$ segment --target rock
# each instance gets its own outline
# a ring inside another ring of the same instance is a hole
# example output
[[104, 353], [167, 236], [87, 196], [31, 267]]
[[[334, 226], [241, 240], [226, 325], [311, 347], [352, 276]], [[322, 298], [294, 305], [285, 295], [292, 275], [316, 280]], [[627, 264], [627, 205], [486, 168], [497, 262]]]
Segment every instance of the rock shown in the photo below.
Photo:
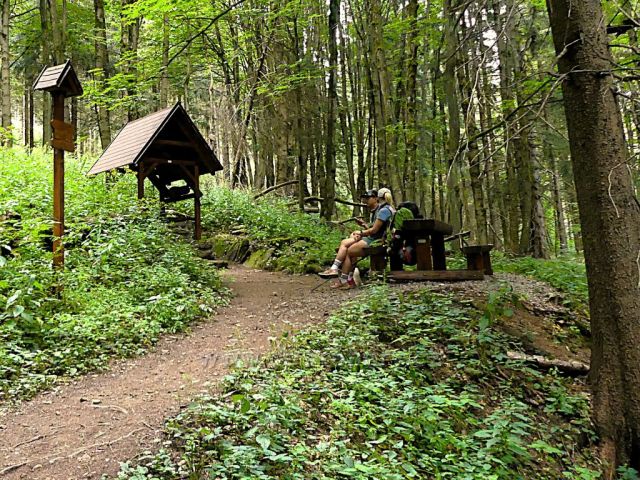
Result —
[[197, 255], [201, 258], [209, 260], [214, 260], [216, 259], [215, 252], [212, 250], [201, 250], [197, 252]]
[[274, 253], [274, 249], [260, 249], [253, 252], [245, 262], [246, 265], [252, 268], [259, 269], [263, 269], [267, 268], [270, 261]]

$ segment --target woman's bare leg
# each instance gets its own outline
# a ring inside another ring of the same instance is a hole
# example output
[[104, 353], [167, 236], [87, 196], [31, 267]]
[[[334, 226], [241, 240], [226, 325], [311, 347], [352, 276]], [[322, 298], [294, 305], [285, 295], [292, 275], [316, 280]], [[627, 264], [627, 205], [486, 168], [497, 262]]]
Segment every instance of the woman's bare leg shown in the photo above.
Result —
[[348, 249], [357, 241], [353, 238], [346, 238], [341, 241], [336, 257], [336, 260], [338, 260], [343, 263], [347, 257]]
[[357, 241], [353, 238], [347, 238], [342, 240], [338, 249], [337, 255], [332, 264], [331, 267], [324, 271], [318, 274], [322, 277], [332, 277], [338, 275], [339, 272], [344, 262], [347, 257], [348, 248]]
[[357, 259], [364, 256], [364, 250], [367, 246], [366, 242], [362, 240], [354, 243], [348, 247], [346, 256], [344, 261], [342, 265], [342, 273], [347, 274], [351, 273], [354, 267], [355, 263]]

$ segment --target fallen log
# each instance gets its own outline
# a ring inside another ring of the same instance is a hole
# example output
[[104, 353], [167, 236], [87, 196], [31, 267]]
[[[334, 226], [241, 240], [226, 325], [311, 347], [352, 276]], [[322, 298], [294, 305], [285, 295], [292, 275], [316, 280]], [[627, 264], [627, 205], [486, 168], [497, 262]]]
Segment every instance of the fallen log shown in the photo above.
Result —
[[[349, 201], [337, 198], [333, 199], [337, 203], [338, 203], [351, 206], [358, 207], [366, 208], [368, 206], [366, 204], [356, 203]], [[315, 196], [311, 196], [304, 199], [305, 203], [320, 202], [322, 202], [326, 199], [319, 197]]]
[[514, 360], [519, 360], [534, 364], [543, 369], [547, 370], [552, 368], [556, 368], [561, 372], [565, 373], [571, 376], [580, 376], [588, 374], [590, 369], [589, 365], [578, 361], [568, 361], [552, 359], [539, 355], [530, 355], [518, 352], [511, 351], [507, 351], [507, 358]]
[[347, 223], [352, 222], [356, 222], [356, 223], [360, 220], [362, 220], [362, 218], [358, 217], [351, 217], [347, 219], [339, 221], [332, 221], [329, 223], [336, 225], [344, 225]]
[[259, 198], [277, 189], [290, 185], [297, 184], [299, 180], [295, 179], [297, 180], [292, 180], [275, 185], [264, 190], [258, 194], [254, 195], [254, 200]]

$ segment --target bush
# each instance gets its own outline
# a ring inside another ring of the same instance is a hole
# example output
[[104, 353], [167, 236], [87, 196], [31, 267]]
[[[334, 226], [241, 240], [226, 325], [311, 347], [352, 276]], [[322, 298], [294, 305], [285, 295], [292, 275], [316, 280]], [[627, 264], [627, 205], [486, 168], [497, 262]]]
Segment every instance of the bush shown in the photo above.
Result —
[[73, 376], [89, 370], [104, 367], [110, 357], [137, 354], [156, 341], [161, 333], [183, 330], [192, 321], [207, 314], [226, 297], [216, 271], [194, 255], [190, 246], [168, 230], [159, 217], [157, 202], [136, 202], [134, 179], [130, 176], [120, 176], [106, 187], [104, 176], [89, 179], [81, 173], [89, 160], [70, 157], [66, 162], [66, 263], [64, 272], [54, 272], [51, 266], [51, 153], [36, 151], [30, 155], [20, 150], [2, 149], [0, 153], [0, 244], [5, 244], [0, 261], [0, 400], [30, 395], [61, 376]]

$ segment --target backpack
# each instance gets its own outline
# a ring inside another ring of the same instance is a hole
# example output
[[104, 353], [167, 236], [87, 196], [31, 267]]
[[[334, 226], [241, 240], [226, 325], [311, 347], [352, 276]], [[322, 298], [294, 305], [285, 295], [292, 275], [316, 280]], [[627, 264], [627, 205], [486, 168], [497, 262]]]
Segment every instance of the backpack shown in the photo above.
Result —
[[413, 245], [404, 238], [402, 234], [402, 228], [405, 221], [420, 217], [419, 211], [416, 204], [412, 202], [404, 202], [398, 205], [398, 208], [391, 221], [391, 239], [389, 243], [390, 247], [390, 256], [391, 270], [402, 270], [403, 265], [415, 265], [417, 261], [415, 253], [415, 245]]
[[406, 201], [400, 203], [397, 208], [399, 210], [403, 208], [409, 209], [413, 215], [414, 220], [415, 219], [422, 218], [418, 205], [415, 203], [410, 201]]

